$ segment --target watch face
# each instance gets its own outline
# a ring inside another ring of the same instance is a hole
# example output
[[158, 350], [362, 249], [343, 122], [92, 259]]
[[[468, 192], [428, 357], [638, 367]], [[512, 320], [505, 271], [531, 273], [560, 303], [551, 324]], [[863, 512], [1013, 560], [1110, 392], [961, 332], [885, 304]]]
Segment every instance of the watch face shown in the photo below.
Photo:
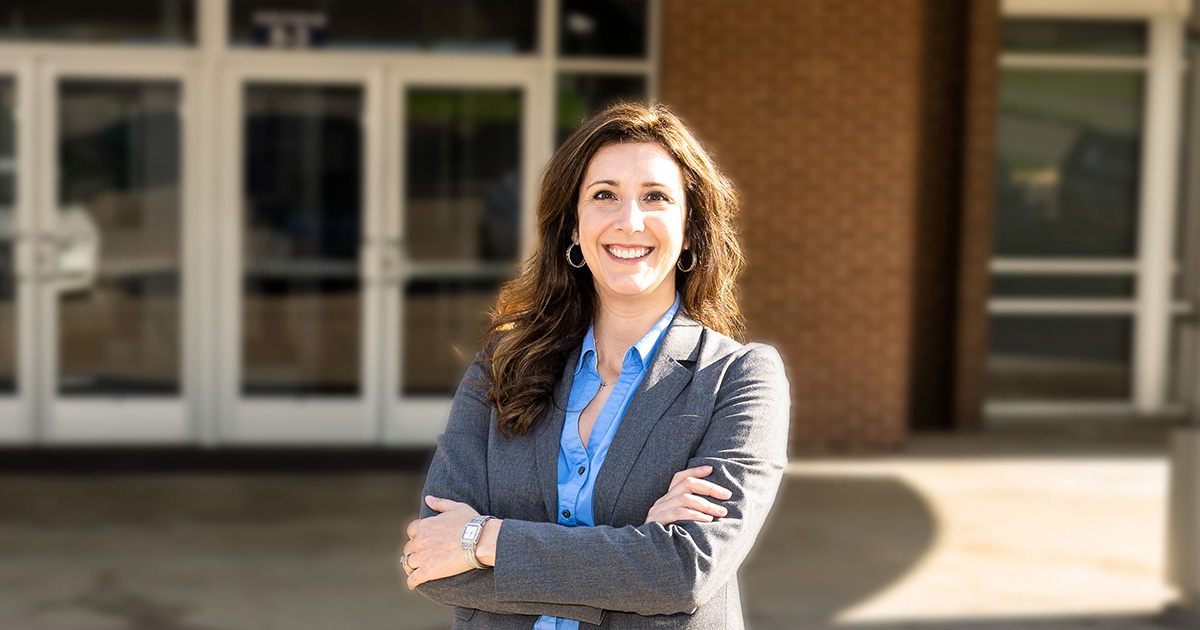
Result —
[[472, 540], [477, 538], [479, 534], [480, 530], [480, 526], [477, 524], [470, 524], [464, 529], [463, 538], [464, 539]]

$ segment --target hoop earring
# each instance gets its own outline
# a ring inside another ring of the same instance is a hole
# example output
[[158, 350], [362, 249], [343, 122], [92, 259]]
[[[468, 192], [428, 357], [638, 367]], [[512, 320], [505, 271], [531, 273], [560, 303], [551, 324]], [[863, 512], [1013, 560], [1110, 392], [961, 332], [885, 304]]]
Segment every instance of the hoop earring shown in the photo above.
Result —
[[576, 246], [575, 242], [568, 245], [565, 253], [568, 264], [573, 268], [579, 269], [585, 267], [587, 263], [582, 255], [582, 251], [580, 251], [580, 261], [577, 265], [572, 258], [572, 251]]
[[[679, 260], [677, 260], [677, 267], [682, 273], [687, 273], [695, 269], [699, 261], [699, 257], [696, 253], [689, 249], [685, 249], [681, 253]], [[682, 263], [683, 254], [688, 254], [690, 263], [685, 269]]]

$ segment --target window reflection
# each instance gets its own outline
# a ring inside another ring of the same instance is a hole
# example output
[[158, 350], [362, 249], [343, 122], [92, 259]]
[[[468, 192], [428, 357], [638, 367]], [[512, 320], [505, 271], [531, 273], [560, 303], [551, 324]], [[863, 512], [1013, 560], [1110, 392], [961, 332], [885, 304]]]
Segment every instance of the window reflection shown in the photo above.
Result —
[[330, 48], [374, 48], [493, 54], [534, 52], [536, 48], [538, 5], [537, 0], [440, 0], [436, 2], [420, 0], [230, 0], [230, 30], [232, 43], [243, 46], [271, 44], [271, 34], [261, 27], [255, 32], [256, 12], [261, 24], [263, 11], [301, 13], [309, 17], [316, 17], [325, 24], [323, 32], [313, 39]]
[[76, 0], [0, 0], [0, 40], [38, 40], [133, 44], [189, 44], [195, 41], [195, 0], [111, 0], [84, 2]]
[[1045, 274], [1000, 274], [992, 277], [991, 295], [995, 297], [1044, 297], [1067, 298], [1133, 298], [1136, 284], [1135, 278], [1131, 276], [1052, 275]]
[[1002, 75], [996, 186], [995, 251], [997, 255], [1133, 257], [1136, 243], [1143, 90], [1143, 76], [1136, 72], [1005, 70]]
[[648, 8], [647, 0], [560, 0], [560, 51], [563, 56], [627, 57], [639, 58], [647, 56]]
[[408, 103], [405, 223], [409, 258], [419, 261], [515, 261], [518, 253], [520, 216], [520, 191], [521, 94], [519, 90], [439, 90], [422, 89], [409, 91]]
[[482, 333], [501, 281], [494, 279], [430, 279], [415, 279], [406, 284], [404, 292], [403, 370], [401, 390], [405, 395], [452, 395], [470, 361], [478, 350]]
[[1132, 319], [1127, 316], [1021, 316], [997, 315], [992, 317], [987, 366], [987, 397], [993, 401], [1022, 400], [1124, 400], [1129, 398], [1132, 331]]
[[647, 99], [645, 78], [641, 76], [618, 76], [563, 73], [558, 76], [557, 97], [557, 114], [556, 119], [557, 141], [560, 146], [572, 132], [588, 117], [619, 101], [643, 101]]
[[60, 86], [59, 141], [60, 192], [56, 237], [58, 246], [52, 280], [59, 293], [59, 388], [61, 395], [179, 394], [180, 348], [180, 154], [179, 85], [169, 82], [64, 81]]
[[360, 122], [363, 104], [362, 90], [356, 87], [250, 85], [245, 89], [245, 141], [243, 346], [243, 392], [260, 395], [357, 395], [360, 383], [360, 284], [358, 266], [361, 237], [362, 137]]
[[1141, 55], [1147, 52], [1148, 31], [1146, 22], [1065, 20], [1038, 19], [1009, 19], [1004, 21], [1002, 48], [1005, 52], [1064, 54], [1126, 55]]
[[[452, 395], [469, 360], [475, 354], [499, 285], [517, 259], [520, 240], [520, 182], [522, 95], [517, 89], [421, 89], [410, 90], [407, 96], [406, 157], [404, 216], [407, 254], [417, 274], [404, 284], [403, 309], [401, 392], [406, 395]], [[453, 271], [429, 272], [443, 263], [468, 263]]]

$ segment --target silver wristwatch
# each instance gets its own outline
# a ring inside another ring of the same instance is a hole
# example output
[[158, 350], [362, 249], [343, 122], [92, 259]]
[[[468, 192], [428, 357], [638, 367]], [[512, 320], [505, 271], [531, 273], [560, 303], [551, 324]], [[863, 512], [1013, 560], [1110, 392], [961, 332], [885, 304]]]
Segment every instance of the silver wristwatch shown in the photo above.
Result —
[[476, 556], [476, 546], [482, 534], [484, 523], [489, 520], [495, 518], [494, 516], [477, 516], [471, 520], [465, 525], [460, 541], [466, 559], [471, 566], [477, 569], [486, 569], [488, 567], [480, 563]]

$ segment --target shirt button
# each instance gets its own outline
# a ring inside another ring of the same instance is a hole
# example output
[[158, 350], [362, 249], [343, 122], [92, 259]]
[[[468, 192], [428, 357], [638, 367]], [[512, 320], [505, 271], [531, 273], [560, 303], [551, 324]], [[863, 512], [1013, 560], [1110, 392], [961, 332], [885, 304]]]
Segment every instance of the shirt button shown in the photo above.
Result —
[[561, 515], [565, 518], [570, 518], [571, 514], [569, 510], [563, 510]]
[[584, 466], [580, 466], [578, 469], [578, 473], [580, 474], [584, 474], [586, 469], [585, 468]]

